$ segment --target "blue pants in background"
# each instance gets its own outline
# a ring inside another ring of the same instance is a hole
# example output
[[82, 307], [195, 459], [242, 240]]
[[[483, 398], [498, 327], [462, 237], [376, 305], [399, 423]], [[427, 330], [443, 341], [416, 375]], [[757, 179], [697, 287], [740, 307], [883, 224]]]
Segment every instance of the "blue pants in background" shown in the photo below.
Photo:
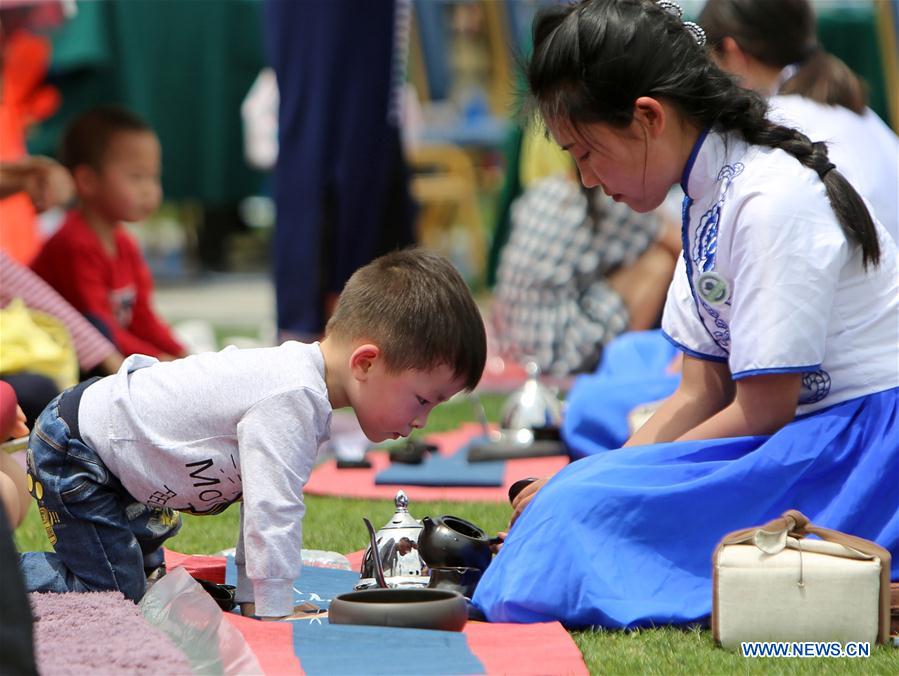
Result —
[[266, 47], [279, 84], [279, 155], [273, 178], [277, 217], [272, 250], [278, 327], [284, 337], [317, 338], [325, 324], [323, 301], [326, 294], [338, 294], [352, 273], [378, 256], [413, 243], [414, 208], [409, 191], [409, 179], [397, 123], [389, 114], [391, 93], [396, 94], [392, 69], [394, 62], [394, 0], [267, 0], [265, 7]]

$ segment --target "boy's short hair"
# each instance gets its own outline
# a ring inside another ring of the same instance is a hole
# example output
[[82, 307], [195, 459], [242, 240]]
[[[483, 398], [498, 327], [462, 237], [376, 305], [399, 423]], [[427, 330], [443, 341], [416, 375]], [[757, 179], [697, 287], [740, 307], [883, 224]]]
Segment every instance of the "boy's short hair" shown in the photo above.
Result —
[[152, 128], [142, 119], [134, 113], [122, 107], [114, 105], [103, 105], [91, 109], [75, 118], [68, 126], [62, 138], [59, 154], [60, 162], [72, 172], [79, 165], [87, 165], [98, 171], [102, 168], [102, 163], [111, 139], [115, 134], [123, 132], [153, 132]]
[[453, 369], [455, 376], [464, 378], [466, 390], [472, 390], [480, 380], [486, 360], [486, 336], [482, 317], [462, 276], [444, 256], [418, 248], [411, 248], [386, 254], [356, 271], [344, 287], [334, 312], [326, 328], [326, 335], [342, 340], [370, 340], [381, 349], [388, 370], [394, 373], [405, 369], [428, 370], [444, 364]]

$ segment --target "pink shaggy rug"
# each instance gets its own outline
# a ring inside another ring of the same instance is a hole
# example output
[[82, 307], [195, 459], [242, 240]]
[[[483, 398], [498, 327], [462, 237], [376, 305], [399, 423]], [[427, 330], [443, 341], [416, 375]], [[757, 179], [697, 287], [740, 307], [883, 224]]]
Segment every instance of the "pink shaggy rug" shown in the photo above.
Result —
[[137, 605], [125, 599], [121, 592], [96, 592], [92, 593], [33, 593], [29, 595], [34, 617], [34, 639], [38, 670], [44, 676], [65, 676], [139, 674], [191, 674], [188, 658], [160, 631], [150, 626], [141, 615]]

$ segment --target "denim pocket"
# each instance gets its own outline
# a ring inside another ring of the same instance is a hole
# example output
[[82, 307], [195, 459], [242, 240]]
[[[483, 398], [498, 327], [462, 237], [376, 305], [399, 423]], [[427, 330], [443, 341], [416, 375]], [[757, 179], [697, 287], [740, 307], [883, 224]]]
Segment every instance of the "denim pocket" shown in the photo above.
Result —
[[64, 422], [59, 418], [55, 424], [65, 430], [66, 436], [61, 438], [56, 438], [57, 435], [47, 432], [44, 427], [40, 425], [40, 421], [35, 427], [31, 435], [30, 444], [34, 443], [35, 436], [38, 441], [61, 453], [65, 453], [66, 447], [65, 438], [67, 437], [68, 432], [67, 427]]

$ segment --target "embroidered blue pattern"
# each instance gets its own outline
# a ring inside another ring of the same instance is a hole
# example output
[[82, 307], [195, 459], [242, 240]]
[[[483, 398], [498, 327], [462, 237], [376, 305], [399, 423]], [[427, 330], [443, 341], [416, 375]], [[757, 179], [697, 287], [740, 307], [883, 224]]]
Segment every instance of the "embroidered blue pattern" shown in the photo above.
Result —
[[802, 377], [799, 404], [811, 404], [816, 403], [822, 400], [829, 394], [831, 387], [831, 376], [823, 369], [818, 369], [817, 371], [804, 373]]
[[742, 173], [744, 166], [741, 162], [733, 165], [724, 165], [718, 173], [717, 181], [721, 183], [719, 191], [720, 199], [702, 215], [696, 230], [696, 236], [693, 243], [692, 256], [696, 270], [700, 273], [714, 269], [717, 251], [718, 233], [718, 228], [720, 220], [720, 212], [725, 200], [725, 195], [730, 184], [734, 178]]
[[[732, 165], [725, 165], [720, 169], [716, 180], [721, 183], [719, 190], [719, 199], [701, 216], [696, 232], [689, 259], [686, 254], [688, 247], [683, 247], [688, 269], [692, 294], [697, 304], [713, 321], [711, 329], [699, 313], [708, 333], [722, 350], [730, 352], [731, 338], [728, 324], [721, 316], [720, 312], [716, 310], [696, 293], [694, 274], [697, 276], [715, 269], [718, 238], [718, 230], [721, 210], [726, 198], [727, 189], [733, 180], [743, 172], [744, 165], [738, 162]], [[689, 221], [689, 209], [693, 201], [685, 197], [684, 208], [684, 222], [686, 226]], [[689, 235], [685, 227], [685, 239]], [[730, 306], [730, 298], [724, 304]]]
[[713, 269], [717, 250], [717, 239], [721, 200], [701, 216], [699, 225], [697, 229], [693, 255], [697, 270], [701, 272], [707, 272]]
[[729, 352], [731, 338], [727, 322], [721, 318], [720, 313], [716, 310], [704, 300], [697, 296], [697, 301], [714, 321], [714, 329], [710, 330], [706, 327], [708, 331], [717, 344], [723, 349]]

